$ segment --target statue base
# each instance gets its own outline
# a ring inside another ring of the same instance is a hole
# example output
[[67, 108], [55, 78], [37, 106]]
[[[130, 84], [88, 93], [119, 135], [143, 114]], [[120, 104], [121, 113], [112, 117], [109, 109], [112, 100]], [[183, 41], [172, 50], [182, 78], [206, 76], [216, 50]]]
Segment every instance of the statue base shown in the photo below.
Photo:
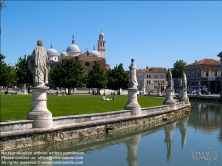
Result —
[[46, 93], [49, 88], [45, 86], [40, 87], [40, 86], [36, 87], [31, 88], [32, 92], [32, 108], [28, 114], [27, 115], [27, 119], [29, 120], [33, 120], [32, 128], [49, 128], [53, 126], [52, 114], [47, 108], [47, 93]]
[[185, 104], [189, 104], [190, 105], [189, 99], [187, 95], [187, 89], [181, 89], [183, 90], [179, 90], [180, 96], [179, 101], [185, 101]]
[[140, 116], [141, 114], [141, 108], [139, 104], [138, 105], [137, 96], [137, 89], [131, 88], [129, 88], [128, 91], [128, 102], [125, 106], [124, 108], [125, 110], [129, 110], [133, 111], [131, 113], [131, 115], [136, 115]]
[[160, 96], [158, 97], [162, 96], [160, 88], [158, 88], [157, 91], [157, 96]]
[[197, 95], [198, 97], [202, 95], [201, 93], [201, 89], [200, 91], [199, 89]]
[[166, 93], [165, 100], [163, 103], [165, 105], [169, 105], [171, 109], [175, 109], [175, 106], [176, 102], [173, 98], [174, 94], [174, 89], [166, 89], [165, 92]]

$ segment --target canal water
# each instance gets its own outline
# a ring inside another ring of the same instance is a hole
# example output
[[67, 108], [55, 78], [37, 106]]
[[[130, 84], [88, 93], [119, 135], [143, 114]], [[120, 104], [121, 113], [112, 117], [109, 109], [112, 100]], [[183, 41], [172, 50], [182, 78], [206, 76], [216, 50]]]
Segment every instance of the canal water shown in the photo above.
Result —
[[79, 139], [75, 139], [68, 141], [60, 142], [42, 146], [38, 146], [30, 148], [11, 151], [2, 154], [1, 165], [29, 165], [66, 166], [76, 165], [93, 166], [176, 166], [203, 166], [207, 165], [218, 166], [222, 166], [222, 104], [215, 103], [199, 102], [191, 102], [192, 107], [190, 115], [188, 115], [180, 119], [176, 119], [161, 125], [162, 126], [151, 127], [146, 125], [119, 131], [107, 134], [103, 134], [90, 137], [86, 137]]

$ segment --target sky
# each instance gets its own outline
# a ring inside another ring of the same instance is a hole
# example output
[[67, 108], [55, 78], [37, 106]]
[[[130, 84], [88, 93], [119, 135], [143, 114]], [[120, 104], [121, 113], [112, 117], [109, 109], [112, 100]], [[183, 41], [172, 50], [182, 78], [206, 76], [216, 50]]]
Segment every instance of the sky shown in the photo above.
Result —
[[131, 59], [134, 58], [138, 69], [143, 69], [147, 67], [157, 67], [172, 68], [174, 64], [177, 60], [182, 60], [188, 64], [207, 58], [219, 60], [217, 56], [222, 50], [222, 1], [120, 1], [37, 1], [12, 1], [6, 0], [5, 4], [6, 8], [1, 11], [1, 53], [6, 57], [4, 61], [8, 64], [14, 65], [18, 62], [18, 58], [31, 54], [36, 45], [38, 39], [42, 40], [45, 48], [49, 49], [51, 44], [59, 53], [66, 49], [71, 43], [72, 35], [74, 35], [75, 43], [83, 53], [87, 50], [92, 51], [94, 46], [97, 47], [97, 42], [101, 31], [105, 34], [106, 46], [106, 62], [112, 68], [122, 63], [125, 70], [128, 70], [131, 63]]

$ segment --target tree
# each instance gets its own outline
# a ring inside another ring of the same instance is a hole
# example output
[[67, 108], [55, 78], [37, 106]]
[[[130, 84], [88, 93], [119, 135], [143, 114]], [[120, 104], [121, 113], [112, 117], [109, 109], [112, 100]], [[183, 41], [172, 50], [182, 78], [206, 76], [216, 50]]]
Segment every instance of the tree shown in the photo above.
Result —
[[3, 8], [3, 7], [7, 7], [5, 6], [4, 5], [5, 0], [2, 0], [0, 3], [0, 10], [4, 9]]
[[27, 84], [29, 86], [33, 84], [33, 73], [28, 67], [28, 62], [25, 54], [23, 59], [21, 56], [18, 60], [18, 63], [16, 65], [16, 74], [18, 79], [17, 82], [18, 84], [22, 84], [23, 89], [26, 89], [23, 87]]
[[99, 64], [95, 61], [94, 60], [94, 65], [90, 71], [89, 71], [87, 79], [87, 88], [97, 88], [97, 93], [99, 94], [100, 87], [101, 88], [105, 88], [107, 84], [108, 81], [104, 69], [101, 68]]
[[[62, 59], [62, 62], [54, 67], [50, 72], [49, 75], [52, 82], [52, 83], [56, 85], [54, 86], [66, 88], [71, 89], [69, 88], [79, 87], [83, 86], [85, 80], [82, 74], [83, 74], [83, 68], [80, 61], [76, 61], [72, 59]], [[70, 94], [70, 91], [69, 92]]]
[[185, 63], [183, 60], [180, 60], [175, 62], [173, 67], [172, 70], [172, 74], [173, 78], [179, 78], [183, 76], [183, 72], [185, 72], [186, 61]]
[[121, 62], [118, 66], [116, 65], [113, 69], [109, 69], [107, 72], [108, 81], [107, 88], [116, 90], [121, 88], [124, 89], [128, 88], [129, 82], [129, 75], [128, 73], [124, 71], [123, 66], [123, 65]]
[[15, 68], [12, 66], [8, 65], [3, 61], [5, 58], [5, 56], [1, 54], [0, 55], [0, 85], [3, 86], [8, 86], [10, 83], [15, 84], [17, 80], [16, 74], [15, 72]]
[[[1, 0], [3, 1], [0, 1], [0, 10], [1, 10], [5, 7], [7, 6], [4, 6], [4, 4], [5, 0]], [[0, 30], [0, 35], [1, 33], [1, 28]]]

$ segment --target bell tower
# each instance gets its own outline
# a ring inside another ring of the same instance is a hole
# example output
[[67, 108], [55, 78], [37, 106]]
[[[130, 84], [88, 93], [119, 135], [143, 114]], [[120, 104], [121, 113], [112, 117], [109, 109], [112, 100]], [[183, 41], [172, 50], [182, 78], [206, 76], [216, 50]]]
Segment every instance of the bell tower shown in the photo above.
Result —
[[103, 32], [101, 31], [100, 35], [99, 33], [98, 47], [98, 51], [101, 55], [102, 58], [106, 58], [105, 52], [106, 50], [106, 45], [105, 36]]

